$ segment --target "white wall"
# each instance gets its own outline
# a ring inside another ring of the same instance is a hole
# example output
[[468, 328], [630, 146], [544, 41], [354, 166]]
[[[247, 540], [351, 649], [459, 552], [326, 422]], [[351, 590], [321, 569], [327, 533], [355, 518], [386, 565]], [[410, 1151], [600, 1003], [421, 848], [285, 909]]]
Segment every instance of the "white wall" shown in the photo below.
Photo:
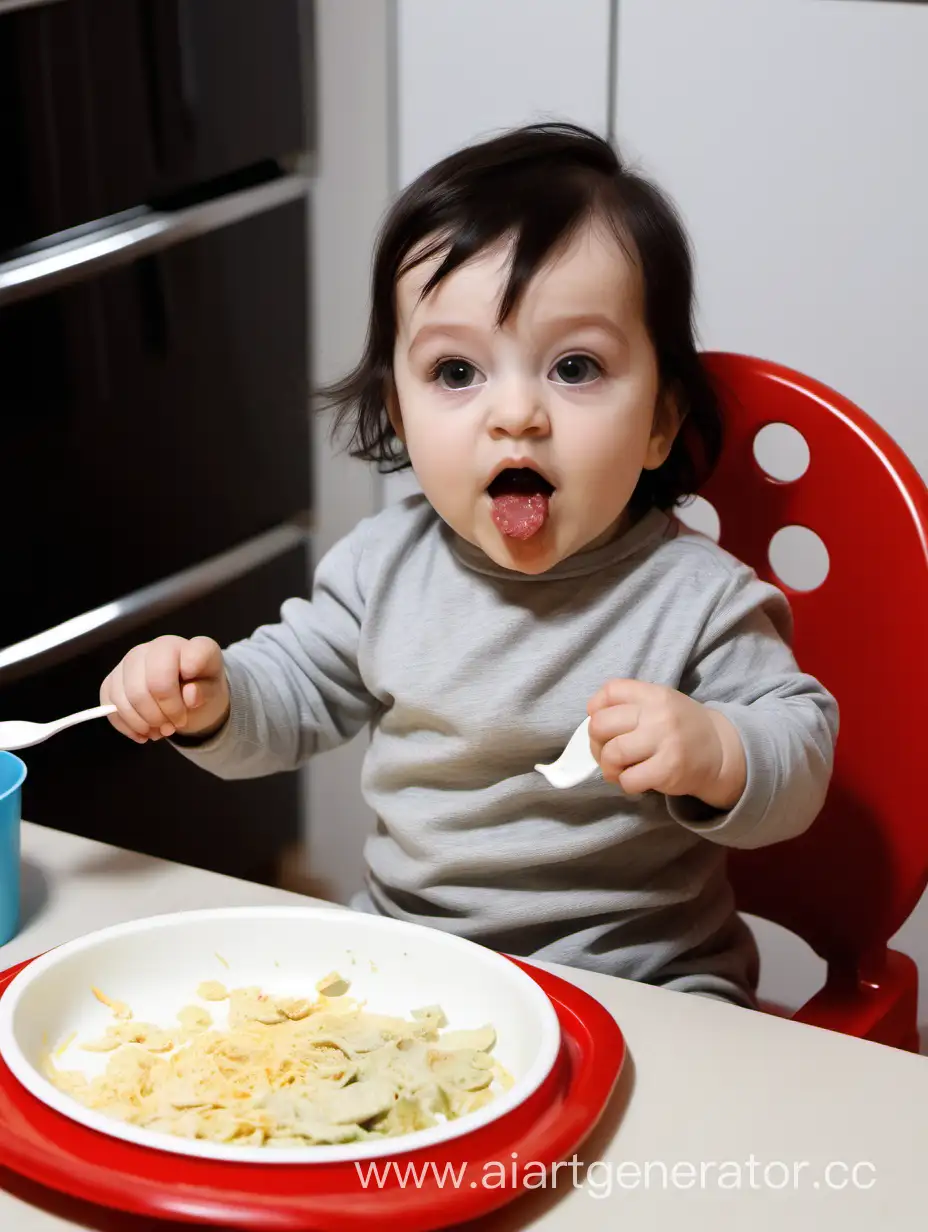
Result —
[[609, 123], [610, 0], [398, 0], [398, 163], [400, 184], [406, 184], [438, 159], [470, 141], [519, 124], [548, 119], [571, 120], [605, 133]]
[[928, 413], [923, 357], [928, 301], [928, 6], [872, 0], [620, 0], [615, 124], [619, 143], [676, 196], [694, 240], [700, 273], [701, 325], [705, 345], [765, 356], [811, 374], [856, 401], [888, 430], [928, 477]]
[[[928, 403], [923, 360], [928, 301], [928, 6], [868, 0], [619, 0], [615, 130], [620, 146], [675, 197], [693, 238], [699, 276], [701, 334], [706, 347], [757, 354], [805, 371], [849, 396], [885, 427], [928, 478]], [[801, 944], [780, 931], [761, 924], [765, 992], [795, 1006], [822, 981], [822, 964]], [[901, 932], [896, 942], [928, 972], [928, 899]], [[923, 982], [921, 1018], [928, 1026], [928, 977]]]
[[[374, 235], [389, 198], [391, 131], [388, 0], [316, 0], [316, 70], [318, 75], [319, 149], [313, 168], [315, 175], [311, 208], [311, 307], [313, 379], [317, 387], [341, 375], [356, 363], [365, 334], [369, 296], [369, 272]], [[323, 881], [334, 897], [346, 899], [360, 882], [362, 842], [374, 823], [358, 787], [366, 736], [361, 735], [348, 746], [315, 759], [306, 773], [305, 872]], [[315, 561], [363, 517], [375, 512], [381, 500], [380, 481], [371, 469], [332, 447], [329, 420], [319, 416], [314, 425], [315, 530], [312, 547]]]

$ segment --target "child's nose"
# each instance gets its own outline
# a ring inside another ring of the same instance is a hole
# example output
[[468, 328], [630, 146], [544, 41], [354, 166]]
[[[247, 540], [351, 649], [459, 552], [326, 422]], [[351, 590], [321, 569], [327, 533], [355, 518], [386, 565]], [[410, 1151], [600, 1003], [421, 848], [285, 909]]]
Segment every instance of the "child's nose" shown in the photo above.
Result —
[[528, 382], [511, 382], [499, 388], [490, 411], [489, 422], [490, 432], [494, 437], [517, 436], [535, 436], [546, 435], [550, 429], [548, 415], [541, 396], [536, 387]]

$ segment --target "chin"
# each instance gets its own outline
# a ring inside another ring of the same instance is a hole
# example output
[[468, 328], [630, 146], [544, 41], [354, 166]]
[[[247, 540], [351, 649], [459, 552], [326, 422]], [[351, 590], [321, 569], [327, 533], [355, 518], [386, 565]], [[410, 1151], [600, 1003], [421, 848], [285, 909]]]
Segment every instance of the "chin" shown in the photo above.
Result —
[[489, 544], [482, 545], [484, 550], [495, 562], [505, 568], [528, 575], [539, 575], [551, 569], [563, 559], [563, 554], [558, 552], [549, 528], [545, 529], [525, 541], [505, 536], [496, 530]]

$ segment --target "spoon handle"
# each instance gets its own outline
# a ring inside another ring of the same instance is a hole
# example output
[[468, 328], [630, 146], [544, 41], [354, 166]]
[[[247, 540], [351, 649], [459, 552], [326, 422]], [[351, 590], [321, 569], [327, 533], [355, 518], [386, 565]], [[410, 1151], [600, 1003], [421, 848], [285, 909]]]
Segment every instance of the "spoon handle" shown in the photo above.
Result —
[[61, 731], [65, 729], [88, 720], [108, 715], [114, 713], [118, 707], [110, 703], [81, 711], [56, 721], [53, 726], [55, 732]]

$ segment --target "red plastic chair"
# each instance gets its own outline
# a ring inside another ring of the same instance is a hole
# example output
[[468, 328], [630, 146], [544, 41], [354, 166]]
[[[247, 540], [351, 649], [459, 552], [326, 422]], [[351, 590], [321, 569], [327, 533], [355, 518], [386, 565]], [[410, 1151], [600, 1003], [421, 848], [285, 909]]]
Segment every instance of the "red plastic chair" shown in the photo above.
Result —
[[[827, 965], [827, 983], [793, 1018], [800, 1021], [918, 1052], [917, 1007], [918, 971], [913, 961], [887, 944], [915, 907], [928, 882], [928, 811], [926, 804], [928, 673], [928, 491], [912, 464], [884, 430], [848, 400], [814, 380], [775, 364], [739, 355], [707, 353], [704, 359], [722, 397], [727, 428], [723, 457], [701, 493], [719, 512], [722, 546], [788, 594], [795, 615], [795, 652], [801, 667], [818, 677], [838, 700], [841, 714], [834, 775], [826, 806], [807, 834], [762, 850], [731, 852], [730, 870], [740, 909], [783, 925], [808, 942]], [[829, 574], [818, 590], [796, 592], [775, 576], [767, 555], [771, 539], [781, 526], [806, 526], [820, 536], [829, 551]], [[754, 440], [759, 430], [771, 422], [791, 425], [805, 437], [812, 458], [804, 475], [789, 484], [771, 479], [754, 458]]]

